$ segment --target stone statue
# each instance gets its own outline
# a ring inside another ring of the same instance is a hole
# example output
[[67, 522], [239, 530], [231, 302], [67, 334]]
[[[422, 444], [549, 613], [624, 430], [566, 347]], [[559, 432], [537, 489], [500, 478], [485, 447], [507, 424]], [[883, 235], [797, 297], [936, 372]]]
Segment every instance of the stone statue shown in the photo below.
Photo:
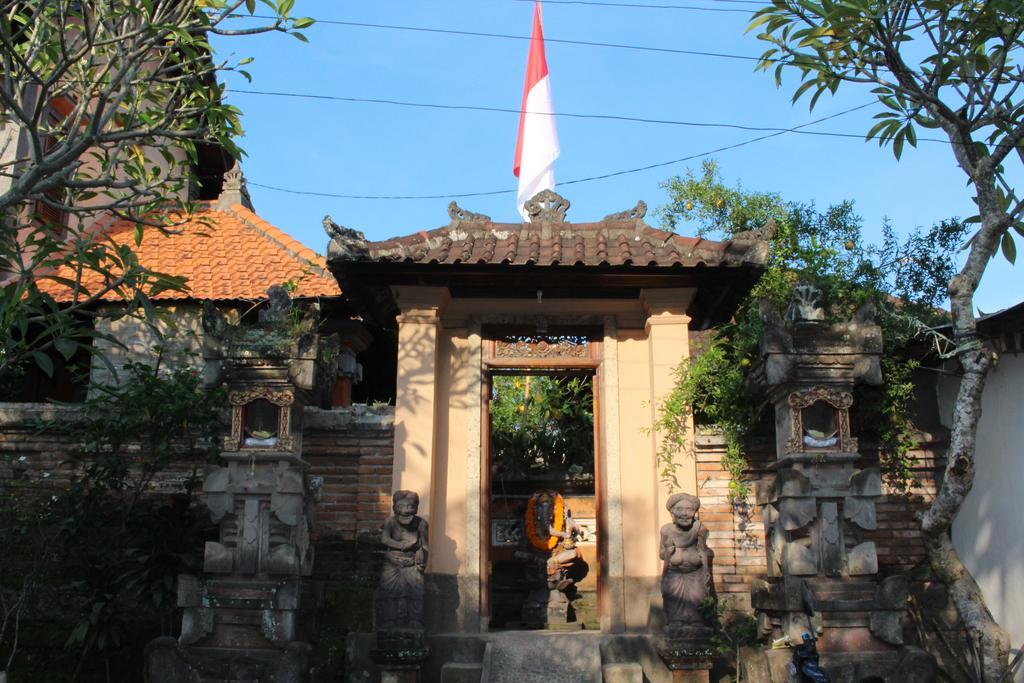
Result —
[[423, 577], [428, 555], [428, 523], [417, 515], [420, 496], [413, 491], [401, 490], [393, 493], [393, 514], [384, 522], [381, 540], [383, 545], [387, 548], [376, 599], [376, 631], [420, 631], [424, 630], [423, 609], [424, 581]]
[[664, 562], [661, 587], [669, 637], [693, 639], [709, 630], [701, 612], [701, 605], [711, 594], [710, 552], [705, 541], [709, 532], [697, 518], [700, 503], [698, 497], [685, 493], [677, 493], [669, 498], [666, 506], [672, 516], [673, 522], [663, 526], [660, 535], [660, 557]]
[[545, 489], [534, 492], [530, 499], [523, 518], [524, 532], [521, 537], [521, 549], [514, 553], [515, 557], [524, 562], [527, 583], [532, 587], [523, 604], [523, 621], [528, 624], [565, 623], [569, 620], [571, 595], [575, 595], [575, 582], [586, 571], [575, 543], [584, 537], [584, 531], [574, 520], [561, 495], [556, 491]]

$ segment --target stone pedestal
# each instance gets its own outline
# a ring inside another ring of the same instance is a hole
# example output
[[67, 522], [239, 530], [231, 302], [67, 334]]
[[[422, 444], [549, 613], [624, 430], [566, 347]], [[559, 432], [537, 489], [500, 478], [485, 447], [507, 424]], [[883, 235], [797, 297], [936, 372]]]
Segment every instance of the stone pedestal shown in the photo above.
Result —
[[665, 654], [659, 651], [664, 663], [671, 672], [673, 683], [709, 683], [714, 656], [710, 655]]
[[431, 653], [426, 645], [423, 632], [417, 630], [377, 632], [377, 648], [370, 653], [372, 659], [379, 669], [382, 683], [421, 683], [423, 666]]
[[656, 644], [657, 653], [672, 674], [672, 683], [708, 683], [710, 670], [715, 656], [715, 650], [712, 641], [714, 630], [708, 627], [683, 626], [666, 628], [665, 634]]

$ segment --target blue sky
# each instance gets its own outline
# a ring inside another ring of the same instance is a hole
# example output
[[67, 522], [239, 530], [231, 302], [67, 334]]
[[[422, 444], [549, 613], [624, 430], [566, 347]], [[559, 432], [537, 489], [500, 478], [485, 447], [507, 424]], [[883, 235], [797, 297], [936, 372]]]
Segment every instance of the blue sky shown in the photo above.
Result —
[[[324, 251], [323, 215], [377, 239], [435, 228], [448, 223], [446, 208], [451, 195], [515, 189], [511, 170], [518, 119], [514, 113], [435, 109], [233, 93], [227, 97], [245, 112], [244, 169], [257, 213], [318, 251]], [[625, 3], [701, 7], [709, 10], [602, 6], [544, 3], [544, 23], [556, 112], [779, 128], [798, 126], [873, 101], [868, 89], [845, 87], [809, 112], [805, 103], [789, 104], [795, 75], [790, 73], [781, 90], [749, 60], [550, 42], [556, 39], [755, 56], [765, 47], [745, 30], [752, 4], [718, 0], [620, 0]], [[251, 85], [237, 76], [226, 79], [231, 89], [519, 109], [528, 41], [320, 23], [306, 30], [309, 44], [278, 34], [219, 41], [220, 52], [254, 57]], [[883, 217], [889, 217], [899, 231], [974, 212], [969, 192], [947, 144], [922, 142], [897, 162], [889, 150], [859, 139], [789, 133], [715, 154], [726, 179], [750, 189], [777, 192], [789, 199], [815, 202], [821, 207], [846, 199], [854, 200], [870, 238], [877, 236]], [[757, 131], [558, 117], [561, 156], [555, 167], [557, 190], [571, 201], [570, 221], [595, 220], [644, 200], [652, 211], [667, 200], [659, 183], [700, 164], [700, 159], [573, 185], [565, 182], [684, 158], [765, 135]], [[292, 14], [326, 20], [523, 36], [529, 35], [532, 5], [518, 0], [380, 0], [373, 2], [298, 0]], [[991, 263], [976, 301], [982, 311], [991, 312], [1024, 300], [1020, 266], [1011, 266], [1000, 256]], [[498, 221], [518, 221], [513, 193], [458, 199], [463, 208], [488, 214]], [[876, 109], [866, 108], [811, 126], [805, 130], [864, 134]], [[441, 195], [437, 199], [373, 200], [310, 196], [273, 191], [258, 185], [343, 195]]]

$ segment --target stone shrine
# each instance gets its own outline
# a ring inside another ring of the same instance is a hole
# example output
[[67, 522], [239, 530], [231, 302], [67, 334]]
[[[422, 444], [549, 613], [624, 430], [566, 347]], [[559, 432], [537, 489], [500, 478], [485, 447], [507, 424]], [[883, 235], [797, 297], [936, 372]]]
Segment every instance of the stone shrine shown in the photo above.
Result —
[[[834, 679], [858, 681], [873, 675], [896, 683], [897, 647], [903, 643], [900, 620], [907, 602], [907, 585], [902, 575], [879, 579], [876, 547], [865, 535], [877, 528], [875, 504], [882, 491], [879, 467], [858, 468], [858, 443], [850, 427], [854, 386], [860, 382], [877, 385], [883, 381], [879, 360], [882, 349], [881, 329], [874, 323], [874, 306], [866, 303], [846, 322], [828, 323], [819, 292], [807, 285], [798, 285], [784, 317], [766, 301], [760, 305], [764, 328], [760, 360], [749, 375], [751, 389], [774, 404], [777, 460], [769, 469], [774, 475], [758, 484], [757, 501], [762, 508], [766, 534], [767, 580], [751, 594], [762, 632], [774, 641], [799, 645], [805, 633], [817, 639], [823, 665]], [[743, 680], [760, 681], [787, 681], [785, 670], [791, 652], [788, 648], [749, 655]]]
[[337, 337], [322, 339], [315, 331], [316, 310], [295, 310], [282, 288], [271, 288], [269, 307], [259, 312], [259, 323], [253, 326], [229, 325], [211, 305], [204, 310], [205, 356], [227, 385], [231, 425], [220, 456], [226, 465], [207, 469], [201, 494], [212, 521], [219, 526], [218, 540], [206, 542], [202, 576], [179, 576], [177, 605], [183, 609], [181, 635], [177, 642], [163, 637], [151, 643], [148, 654], [149, 681], [226, 681], [299, 682], [307, 679], [309, 642], [315, 635], [316, 591], [306, 578], [312, 573], [314, 558], [311, 536], [320, 479], [307, 477], [308, 463], [301, 457], [303, 407], [322, 404], [338, 371], [357, 376], [358, 366], [346, 361]]

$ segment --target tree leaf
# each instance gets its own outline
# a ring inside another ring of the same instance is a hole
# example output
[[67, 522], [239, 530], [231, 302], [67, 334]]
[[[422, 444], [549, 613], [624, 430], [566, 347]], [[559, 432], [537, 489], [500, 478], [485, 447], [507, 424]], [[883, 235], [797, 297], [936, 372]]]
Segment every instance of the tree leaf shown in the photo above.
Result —
[[1001, 241], [1001, 247], [1003, 255], [1011, 264], [1015, 263], [1016, 255], [1016, 249], [1014, 240], [1012, 236], [1009, 232], [1003, 234]]
[[52, 359], [45, 354], [39, 351], [34, 351], [31, 355], [36, 364], [48, 377], [53, 378], [54, 366]]
[[70, 339], [62, 337], [55, 340], [54, 345], [58, 352], [62, 355], [65, 360], [69, 361], [74, 356], [78, 349], [78, 343]]

